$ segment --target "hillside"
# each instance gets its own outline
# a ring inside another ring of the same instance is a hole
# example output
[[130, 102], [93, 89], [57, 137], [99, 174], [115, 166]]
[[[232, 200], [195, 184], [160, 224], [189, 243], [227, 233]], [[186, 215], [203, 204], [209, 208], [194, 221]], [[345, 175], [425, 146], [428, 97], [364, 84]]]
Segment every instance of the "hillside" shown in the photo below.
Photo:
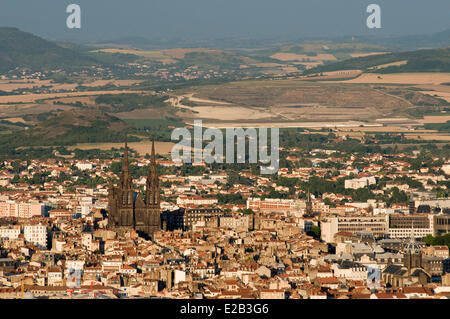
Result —
[[404, 52], [392, 53], [362, 57], [348, 59], [343, 61], [313, 68], [304, 72], [306, 74], [310, 74], [342, 70], [351, 70], [358, 69], [364, 71], [370, 71], [379, 66], [402, 61], [406, 61], [406, 63], [402, 65], [393, 65], [382, 68], [376, 70], [377, 73], [419, 72], [450, 72], [450, 47], [445, 48], [420, 50]]
[[21, 31], [15, 28], [0, 28], [0, 72], [6, 72], [18, 67], [23, 68], [27, 68], [38, 71], [60, 69], [73, 69], [91, 66], [100, 62], [93, 57], [78, 51], [63, 47], [52, 42], [48, 41], [29, 33]]
[[88, 127], [105, 129], [118, 132], [123, 131], [129, 128], [127, 124], [119, 119], [99, 110], [73, 109], [72, 110], [59, 113], [54, 117], [48, 119], [33, 129], [33, 134], [43, 135], [47, 138], [50, 138], [65, 134], [73, 128], [79, 128]]
[[127, 136], [132, 130], [130, 126], [121, 120], [98, 110], [72, 110], [59, 113], [56, 116], [48, 118], [36, 126], [24, 131], [1, 136], [0, 142], [7, 147], [28, 146], [59, 145], [72, 145], [83, 142], [112, 142], [137, 141], [138, 139], [132, 136]]

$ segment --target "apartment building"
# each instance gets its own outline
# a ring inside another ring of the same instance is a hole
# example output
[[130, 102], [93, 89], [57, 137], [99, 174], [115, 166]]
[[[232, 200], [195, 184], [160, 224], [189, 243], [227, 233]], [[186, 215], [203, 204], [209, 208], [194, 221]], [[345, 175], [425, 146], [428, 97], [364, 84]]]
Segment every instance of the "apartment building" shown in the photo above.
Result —
[[446, 234], [450, 232], [450, 214], [440, 214], [438, 215], [434, 215], [434, 235], [442, 235]]
[[344, 185], [346, 189], [356, 189], [363, 188], [370, 185], [375, 184], [376, 184], [376, 178], [373, 176], [369, 176], [371, 177], [365, 177], [354, 179], [345, 180], [345, 184]]
[[388, 225], [386, 216], [347, 216], [343, 217], [330, 217], [325, 220], [321, 222], [321, 239], [328, 243], [333, 243], [335, 234], [339, 232], [348, 232], [352, 234], [363, 231], [368, 231], [372, 232], [374, 236], [384, 236], [388, 231]]
[[186, 196], [179, 196], [177, 199], [177, 205], [203, 205], [205, 206], [217, 204], [218, 201], [217, 198], [203, 198], [199, 196], [194, 196], [190, 197]]
[[15, 225], [13, 226], [4, 226], [0, 227], [0, 239], [6, 239], [10, 240], [17, 239], [18, 237], [21, 233], [21, 229], [19, 225]]
[[430, 214], [426, 215], [389, 215], [389, 234], [390, 238], [399, 238], [397, 239], [407, 238], [411, 237], [411, 234], [414, 233], [414, 237], [418, 238], [422, 238], [428, 235], [433, 235], [434, 231], [434, 216]]
[[25, 241], [26, 241], [38, 246], [45, 247], [47, 246], [47, 230], [46, 226], [42, 225], [25, 225], [24, 228], [24, 235]]
[[240, 229], [248, 229], [251, 225], [251, 220], [250, 215], [246, 215], [244, 216], [224, 216], [219, 218], [219, 227], [233, 229], [235, 230]]
[[247, 201], [247, 209], [251, 209], [255, 211], [268, 212], [284, 212], [306, 210], [306, 200], [282, 199], [277, 199], [267, 198], [263, 200], [260, 198], [248, 198]]
[[40, 203], [25, 203], [8, 200], [9, 201], [0, 201], [0, 218], [31, 218], [35, 216], [41, 216], [43, 212], [44, 205]]

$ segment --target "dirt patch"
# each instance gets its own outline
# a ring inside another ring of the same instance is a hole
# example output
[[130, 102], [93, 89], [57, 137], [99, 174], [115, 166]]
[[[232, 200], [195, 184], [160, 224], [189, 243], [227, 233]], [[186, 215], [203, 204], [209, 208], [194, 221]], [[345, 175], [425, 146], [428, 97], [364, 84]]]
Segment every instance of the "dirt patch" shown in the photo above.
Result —
[[365, 73], [355, 79], [340, 81], [338, 82], [347, 83], [363, 83], [396, 84], [419, 84], [438, 85], [446, 82], [450, 82], [450, 73], [405, 73], [385, 74], [369, 73]]
[[[67, 148], [71, 150], [77, 149], [86, 150], [94, 149], [107, 150], [114, 148], [120, 149], [125, 145], [122, 143], [80, 143], [76, 145]], [[132, 149], [136, 151], [142, 156], [144, 156], [151, 153], [152, 141], [142, 141], [140, 142], [131, 142], [127, 145]], [[155, 153], [162, 155], [169, 155], [175, 143], [167, 142], [155, 142]]]
[[340, 71], [325, 72], [318, 74], [320, 75], [308, 76], [302, 77], [302, 79], [309, 80], [327, 80], [338, 79], [353, 78], [358, 76], [362, 74], [362, 70], [338, 70]]
[[450, 142], [450, 135], [440, 134], [417, 134], [419, 135], [413, 134], [409, 134], [404, 136], [408, 139], [423, 140], [429, 141], [434, 140], [436, 140]]
[[439, 115], [435, 116], [424, 116], [424, 118], [422, 119], [417, 120], [418, 122], [422, 124], [433, 123], [445, 123], [448, 121], [450, 121], [450, 115]]
[[16, 118], [8, 118], [4, 119], [12, 123], [25, 123], [23, 124], [27, 123], [23, 118], [19, 117], [14, 117]]
[[370, 67], [369, 70], [376, 70], [385, 68], [393, 66], [399, 66], [407, 64], [408, 61], [407, 60], [403, 60], [401, 61], [400, 61], [389, 63], [384, 64], [375, 66], [374, 67]]
[[[364, 120], [368, 121], [393, 115], [407, 110], [411, 104], [395, 96], [390, 96], [379, 92], [366, 85], [346, 85], [331, 83], [312, 83], [302, 80], [287, 80], [255, 81], [227, 83], [226, 85], [197, 87], [189, 93], [185, 91], [171, 102], [174, 107], [190, 111], [195, 114], [177, 114], [183, 118], [189, 120], [197, 118], [207, 119], [212, 122], [223, 121], [243, 122], [247, 121], [252, 122], [264, 121], [280, 122], [333, 121]], [[181, 105], [181, 101], [192, 94], [199, 102], [214, 101], [229, 103], [224, 105], [216, 103], [197, 103], [198, 106]], [[343, 77], [342, 73], [333, 75]]]

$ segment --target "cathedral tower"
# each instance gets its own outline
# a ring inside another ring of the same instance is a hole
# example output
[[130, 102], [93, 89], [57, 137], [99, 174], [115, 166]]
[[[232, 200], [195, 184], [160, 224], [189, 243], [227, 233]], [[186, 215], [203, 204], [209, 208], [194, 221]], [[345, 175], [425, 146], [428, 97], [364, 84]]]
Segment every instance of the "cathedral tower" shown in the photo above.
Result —
[[160, 192], [159, 177], [157, 171], [155, 148], [154, 141], [152, 141], [152, 145], [151, 158], [147, 178], [146, 184], [145, 203], [140, 202], [139, 213], [137, 211], [137, 225], [136, 230], [144, 232], [151, 236], [156, 231], [160, 230]]
[[160, 230], [160, 193], [159, 178], [157, 172], [156, 159], [154, 141], [152, 143], [151, 159], [146, 184], [146, 194], [136, 193], [133, 188], [131, 172], [129, 167], [128, 150], [127, 143], [125, 143], [125, 149], [119, 185], [116, 188], [111, 181], [108, 188], [109, 192], [108, 198], [109, 200], [108, 213], [110, 227], [119, 228], [132, 228], [151, 237], [155, 231]]
[[122, 171], [120, 179], [120, 190], [119, 209], [119, 213], [121, 217], [121, 225], [130, 227], [134, 226], [133, 210], [134, 206], [133, 197], [134, 194], [132, 182], [132, 177], [129, 169], [128, 150], [127, 143], [125, 143], [124, 158], [122, 164]]

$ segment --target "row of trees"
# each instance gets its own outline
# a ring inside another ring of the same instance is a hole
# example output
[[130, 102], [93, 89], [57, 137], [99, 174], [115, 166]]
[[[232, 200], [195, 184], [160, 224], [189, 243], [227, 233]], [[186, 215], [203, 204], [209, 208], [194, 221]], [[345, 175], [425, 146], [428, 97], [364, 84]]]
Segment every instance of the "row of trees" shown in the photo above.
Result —
[[440, 236], [436, 236], [428, 235], [424, 238], [424, 241], [426, 244], [434, 246], [435, 245], [445, 245], [449, 247], [450, 249], [450, 233]]

